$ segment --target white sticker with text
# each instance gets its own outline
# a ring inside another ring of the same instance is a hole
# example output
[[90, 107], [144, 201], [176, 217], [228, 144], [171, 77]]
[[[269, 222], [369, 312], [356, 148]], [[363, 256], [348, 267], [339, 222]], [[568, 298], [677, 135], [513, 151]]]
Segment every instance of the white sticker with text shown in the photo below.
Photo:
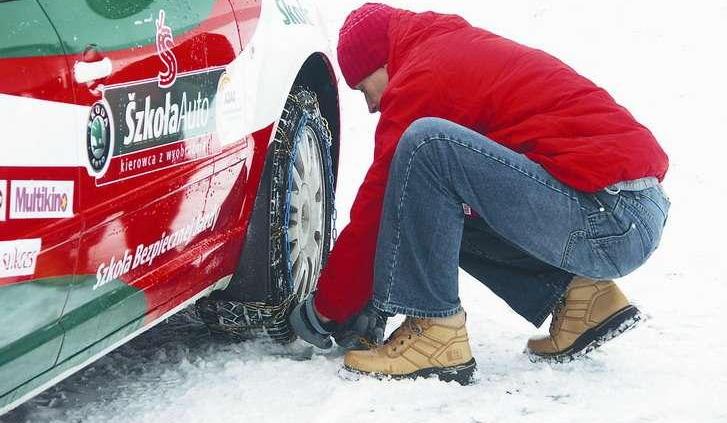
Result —
[[74, 182], [70, 181], [28, 180], [11, 181], [10, 193], [10, 219], [68, 218], [73, 216]]
[[155, 259], [174, 249], [182, 249], [198, 235], [215, 227], [221, 209], [219, 207], [213, 211], [195, 216], [191, 221], [177, 231], [165, 232], [155, 241], [148, 244], [139, 244], [132, 250], [126, 249], [121, 259], [114, 256], [107, 262], [101, 263], [97, 270], [96, 282], [93, 287], [93, 291], [123, 276], [140, 266], [147, 266], [151, 267]]
[[29, 276], [35, 274], [36, 265], [38, 256], [41, 250], [41, 239], [27, 239], [8, 241], [0, 241], [0, 278], [20, 276]]
[[0, 221], [5, 221], [6, 217], [6, 212], [7, 194], [6, 190], [7, 186], [7, 181], [3, 180], [0, 180]]

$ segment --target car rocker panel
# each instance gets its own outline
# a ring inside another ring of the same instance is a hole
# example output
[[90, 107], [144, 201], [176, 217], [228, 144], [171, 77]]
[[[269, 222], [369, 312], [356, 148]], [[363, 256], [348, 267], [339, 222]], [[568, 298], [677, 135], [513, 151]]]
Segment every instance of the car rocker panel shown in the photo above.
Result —
[[0, 311], [0, 414], [74, 372], [213, 289], [222, 288], [236, 268], [261, 175], [266, 151], [290, 89], [305, 60], [315, 53], [331, 56], [318, 13], [311, 1], [201, 0], [181, 5], [171, 0], [144, 0], [120, 2], [114, 6], [100, 0], [22, 1], [0, 3], [0, 25], [11, 30], [9, 39], [0, 42], [0, 110], [8, 139], [0, 161]]

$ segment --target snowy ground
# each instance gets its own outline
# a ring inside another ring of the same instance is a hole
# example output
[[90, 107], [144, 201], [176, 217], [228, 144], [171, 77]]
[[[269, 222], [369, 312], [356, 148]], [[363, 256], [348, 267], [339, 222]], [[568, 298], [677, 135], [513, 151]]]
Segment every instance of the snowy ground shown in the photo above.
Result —
[[[390, 3], [418, 10], [430, 8], [462, 14], [472, 22], [519, 41], [550, 51], [607, 89], [657, 135], [672, 159], [666, 186], [674, 205], [661, 248], [645, 266], [622, 281], [621, 286], [651, 317], [645, 324], [582, 361], [565, 365], [531, 364], [521, 353], [525, 341], [535, 330], [475, 281], [463, 274], [461, 295], [470, 317], [469, 328], [479, 369], [480, 383], [465, 388], [429, 380], [412, 382], [344, 381], [338, 376], [342, 353], [319, 354], [299, 343], [286, 350], [260, 342], [237, 345], [215, 345], [199, 324], [185, 314], [174, 318], [6, 416], [1, 422], [230, 422], [234, 421], [361, 422], [413, 421], [488, 422], [566, 422], [727, 422], [727, 409], [722, 398], [727, 391], [727, 346], [720, 314], [727, 292], [724, 214], [727, 191], [723, 169], [727, 147], [727, 80], [727, 2], [706, 0], [691, 3], [661, 0], [563, 1], [527, 0], [504, 2], [454, 0], [439, 2], [428, 0]], [[342, 225], [370, 158], [376, 116], [367, 116], [362, 97], [342, 86], [343, 132], [339, 210]], [[361, 2], [321, 0], [333, 41], [345, 13]]]

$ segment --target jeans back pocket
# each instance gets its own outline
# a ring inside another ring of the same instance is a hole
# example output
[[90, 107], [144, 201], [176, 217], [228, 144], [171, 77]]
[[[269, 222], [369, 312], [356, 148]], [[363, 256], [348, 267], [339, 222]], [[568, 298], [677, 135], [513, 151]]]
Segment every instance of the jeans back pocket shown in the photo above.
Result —
[[607, 273], [609, 278], [613, 278], [625, 276], [643, 264], [650, 253], [649, 243], [643, 233], [646, 229], [629, 205], [631, 194], [627, 192], [622, 192], [615, 194], [601, 192], [593, 195], [594, 200], [599, 204], [599, 208], [590, 212], [586, 217], [588, 236], [588, 241], [596, 256], [600, 261], [600, 267], [609, 270]]
[[644, 244], [644, 241], [637, 224], [632, 222], [624, 233], [616, 235], [590, 239], [591, 244], [596, 252], [606, 264], [613, 268], [616, 277], [621, 277], [630, 273], [644, 263], [647, 257], [647, 249]]

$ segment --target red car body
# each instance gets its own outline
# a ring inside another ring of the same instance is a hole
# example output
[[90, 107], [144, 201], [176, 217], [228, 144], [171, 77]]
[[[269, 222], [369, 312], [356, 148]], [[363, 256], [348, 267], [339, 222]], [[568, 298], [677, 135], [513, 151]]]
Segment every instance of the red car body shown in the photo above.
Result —
[[5, 135], [0, 156], [0, 357], [0, 414], [48, 386], [82, 367], [194, 300], [226, 285], [237, 267], [265, 163], [265, 159], [288, 93], [296, 80], [334, 87], [333, 93], [322, 94], [332, 126], [338, 127], [338, 105], [327, 42], [316, 10], [310, 1], [205, 0], [184, 6], [170, 0], [129, 1], [106, 7], [110, 2], [72, 0], [68, 2], [18, 0], [0, 3], [0, 20], [13, 34], [5, 46], [0, 41], [0, 107]]

